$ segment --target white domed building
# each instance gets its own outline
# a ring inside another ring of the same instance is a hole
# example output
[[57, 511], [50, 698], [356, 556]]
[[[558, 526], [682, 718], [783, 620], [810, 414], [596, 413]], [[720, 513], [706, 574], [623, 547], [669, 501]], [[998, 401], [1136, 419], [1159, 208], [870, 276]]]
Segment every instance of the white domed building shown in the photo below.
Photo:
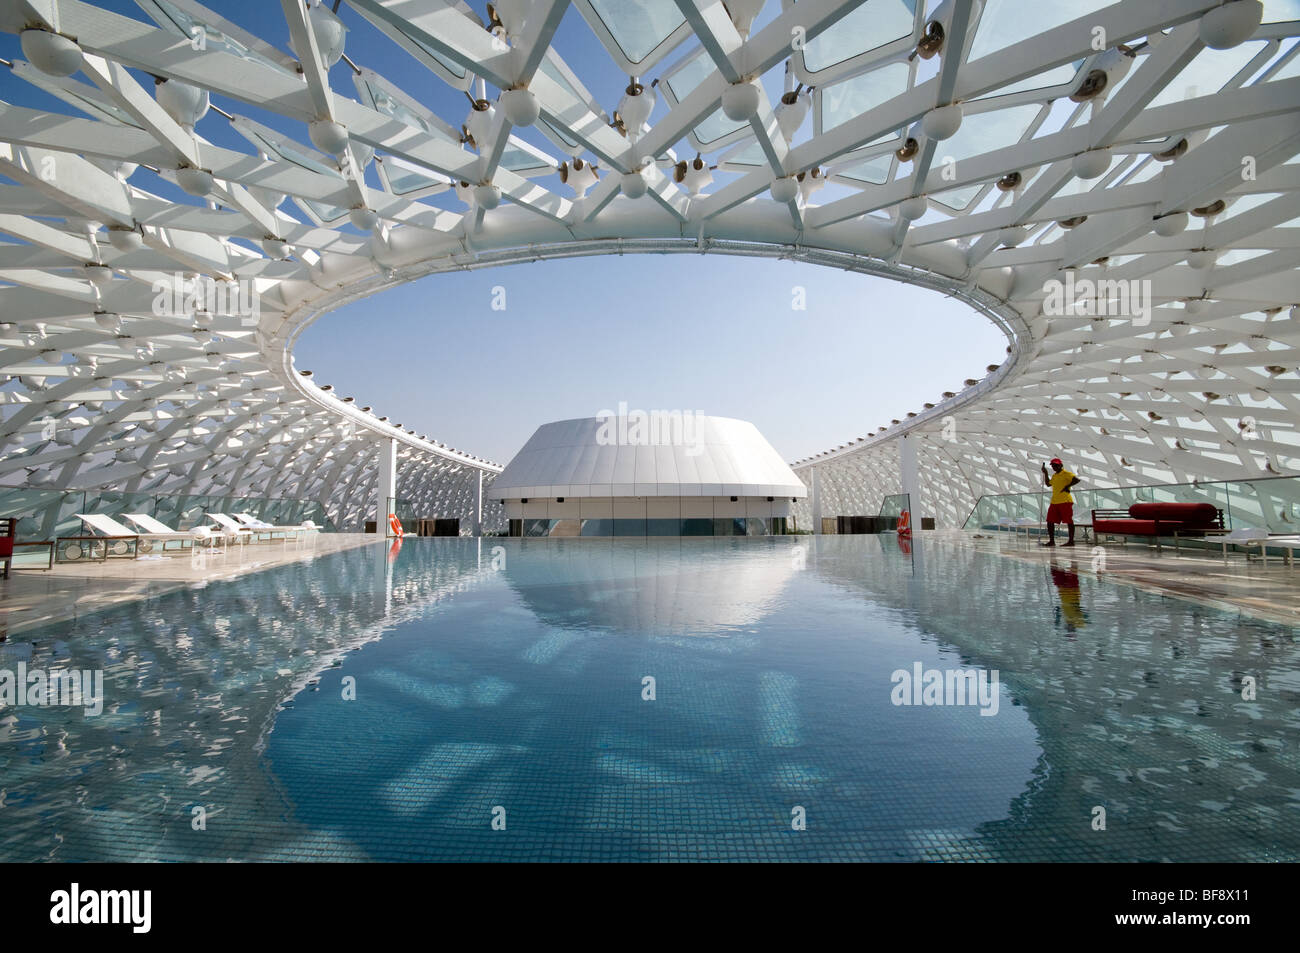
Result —
[[794, 528], [790, 518], [792, 504], [806, 496], [807, 488], [750, 422], [695, 413], [634, 412], [552, 422], [541, 426], [496, 479], [487, 495], [504, 508], [511, 536], [536, 537], [619, 536], [719, 536], [783, 534]]

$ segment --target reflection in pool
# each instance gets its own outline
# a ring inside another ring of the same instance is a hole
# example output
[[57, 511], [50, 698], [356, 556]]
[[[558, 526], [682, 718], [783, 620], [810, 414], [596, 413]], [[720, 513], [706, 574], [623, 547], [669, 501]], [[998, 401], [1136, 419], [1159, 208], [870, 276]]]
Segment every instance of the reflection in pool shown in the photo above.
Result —
[[[1053, 570], [925, 537], [903, 553], [890, 536], [638, 540], [409, 540], [392, 559], [380, 544], [103, 612], [0, 646], [0, 666], [103, 667], [107, 702], [101, 718], [34, 708], [0, 710], [0, 859], [454, 859], [1293, 860], [1300, 856], [1295, 750], [1300, 664], [1293, 630], [1106, 583], [1061, 557]], [[974, 705], [893, 705], [891, 673], [921, 669], [998, 672], [1001, 695], [993, 718]], [[1247, 676], [1259, 684], [1254, 702], [1240, 697]], [[1106, 830], [1095, 830], [1096, 807], [1105, 808]]]

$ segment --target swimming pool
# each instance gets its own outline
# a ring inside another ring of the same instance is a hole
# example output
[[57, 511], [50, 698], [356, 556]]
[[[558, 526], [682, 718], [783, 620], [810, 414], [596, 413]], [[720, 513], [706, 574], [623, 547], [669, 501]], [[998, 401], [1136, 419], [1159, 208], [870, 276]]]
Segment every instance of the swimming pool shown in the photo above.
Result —
[[[410, 539], [396, 552], [379, 543], [84, 616], [0, 643], [0, 670], [103, 670], [104, 711], [29, 706], [0, 709], [0, 860], [1298, 860], [1300, 649], [1293, 629], [1110, 583], [1061, 557], [1052, 568], [972, 548], [967, 541], [925, 536], [904, 553], [893, 536], [617, 540]], [[922, 692], [933, 672], [948, 691]]]

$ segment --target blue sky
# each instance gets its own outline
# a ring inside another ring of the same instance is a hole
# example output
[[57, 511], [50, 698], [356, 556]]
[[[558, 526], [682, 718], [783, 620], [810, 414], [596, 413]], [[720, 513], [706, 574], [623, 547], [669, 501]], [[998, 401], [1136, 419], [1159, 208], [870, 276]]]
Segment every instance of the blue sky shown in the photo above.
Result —
[[[625, 400], [630, 408], [690, 410], [751, 420], [788, 461], [863, 435], [932, 401], [1005, 357], [1006, 338], [963, 303], [924, 289], [813, 265], [721, 256], [680, 254], [568, 259], [427, 277], [324, 316], [301, 336], [295, 353], [298, 367], [415, 431], [504, 464], [539, 424], [552, 420], [594, 415]], [[792, 310], [794, 286], [805, 288], [807, 311]], [[492, 311], [493, 287], [505, 289], [505, 311]]]
[[[960, 303], [925, 290], [815, 266], [717, 256], [676, 255], [591, 258], [434, 276], [327, 315], [300, 337], [296, 365], [416, 432], [505, 463], [539, 424], [555, 419], [593, 415], [626, 400], [630, 408], [698, 411], [750, 419], [790, 461], [857, 437], [934, 399], [1004, 358], [1006, 340], [985, 320]], [[346, 51], [361, 66], [373, 68], [456, 125], [464, 118], [468, 102], [344, 4], [338, 12], [349, 28]], [[627, 81], [573, 6], [557, 31], [554, 46], [611, 114]], [[282, 50], [288, 50], [288, 32], [279, 4], [265, 0], [229, 0], [208, 5]], [[70, 113], [68, 105], [0, 71], [0, 99], [31, 108]], [[212, 104], [263, 123], [307, 146], [303, 125], [216, 94]], [[198, 126], [199, 135], [222, 147], [251, 152], [253, 147], [213, 110]], [[148, 170], [139, 169], [131, 183], [180, 203], [200, 203]], [[97, 0], [97, 6], [147, 22], [148, 18], [132, 0]], [[341, 61], [331, 72], [331, 85], [343, 95], [355, 96], [350, 68]], [[534, 128], [516, 133], [559, 159], [563, 154]], [[21, 58], [17, 36], [0, 35], [0, 57]], [[791, 310], [792, 287], [806, 288], [807, 311]], [[656, 78], [681, 57], [678, 51], [648, 71], [645, 80]], [[492, 288], [505, 287], [507, 310], [491, 310]], [[764, 77], [770, 97], [781, 94], [779, 69]], [[756, 24], [757, 30], [778, 13], [781, 5], [769, 1]], [[441, 207], [462, 209], [450, 192], [428, 199]], [[661, 95], [650, 122], [665, 116], [669, 106]], [[367, 185], [382, 188], [373, 164], [367, 169]], [[538, 181], [569, 195], [554, 175]], [[685, 140], [675, 147], [682, 158], [695, 153]], [[839, 186], [829, 186], [816, 197], [827, 202]], [[304, 220], [290, 200], [280, 210]], [[474, 0], [473, 8], [485, 18], [485, 4]], [[716, 186], [729, 178], [716, 172]]]

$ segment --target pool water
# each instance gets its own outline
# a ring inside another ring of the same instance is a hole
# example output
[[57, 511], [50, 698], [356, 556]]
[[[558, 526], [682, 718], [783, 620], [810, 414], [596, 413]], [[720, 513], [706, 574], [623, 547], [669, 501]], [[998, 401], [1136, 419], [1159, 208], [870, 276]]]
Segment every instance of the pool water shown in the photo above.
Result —
[[[103, 669], [105, 711], [13, 706], [0, 710], [0, 860], [130, 860], [1278, 860], [1300, 860], [1300, 649], [1293, 629], [1106, 582], [1064, 555], [1050, 568], [928, 535], [901, 549], [895, 536], [632, 539], [410, 539], [395, 550], [382, 542], [89, 615], [0, 643], [0, 669]], [[901, 673], [960, 671], [984, 680], [987, 695], [962, 698], [904, 696]]]

